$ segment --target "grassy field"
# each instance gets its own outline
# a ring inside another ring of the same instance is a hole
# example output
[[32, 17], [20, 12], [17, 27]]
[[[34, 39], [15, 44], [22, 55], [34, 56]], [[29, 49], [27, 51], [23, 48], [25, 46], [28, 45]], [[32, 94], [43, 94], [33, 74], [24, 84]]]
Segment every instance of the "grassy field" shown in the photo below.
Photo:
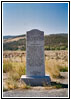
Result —
[[[20, 83], [20, 79], [21, 75], [26, 74], [26, 52], [22, 51], [4, 51], [3, 54], [3, 81], [4, 79], [3, 84], [4, 84], [3, 87], [4, 91], [12, 89], [20, 88], [21, 89], [27, 89], [32, 87], [28, 86], [24, 83], [22, 83], [24, 84]], [[47, 75], [48, 73], [51, 77], [51, 79], [56, 78], [61, 78], [60, 72], [67, 72], [68, 70], [68, 54], [67, 50], [62, 50], [58, 51], [45, 51], [45, 71]]]

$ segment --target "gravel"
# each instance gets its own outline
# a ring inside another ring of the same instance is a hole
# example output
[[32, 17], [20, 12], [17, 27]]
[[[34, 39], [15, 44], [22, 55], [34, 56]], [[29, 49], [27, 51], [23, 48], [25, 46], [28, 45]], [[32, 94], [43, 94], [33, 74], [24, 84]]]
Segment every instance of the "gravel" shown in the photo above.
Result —
[[[13, 97], [11, 98], [16, 97], [24, 97], [22, 98], [27, 97], [36, 97], [34, 98], [39, 97], [68, 97], [68, 88], [66, 88], [54, 89], [48, 90], [41, 86], [36, 86], [38, 87], [34, 87], [31, 89], [27, 89], [23, 90], [25, 89], [19, 90], [21, 89], [12, 90], [3, 92], [3, 97]], [[57, 81], [63, 84], [68, 84], [68, 76], [67, 78], [68, 74], [67, 72], [61, 72], [61, 75], [65, 77], [64, 78]]]
[[66, 88], [62, 89], [58, 89], [46, 90], [41, 89], [43, 90], [14, 90], [8, 91], [3, 93], [3, 97], [68, 97], [68, 89]]

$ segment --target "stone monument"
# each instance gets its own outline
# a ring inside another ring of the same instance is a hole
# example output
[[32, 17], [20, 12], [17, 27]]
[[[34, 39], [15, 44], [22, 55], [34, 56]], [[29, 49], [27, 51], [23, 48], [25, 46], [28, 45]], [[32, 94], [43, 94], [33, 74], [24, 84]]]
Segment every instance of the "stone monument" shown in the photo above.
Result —
[[34, 29], [32, 30], [27, 32], [27, 36], [26, 47], [26, 75], [22, 75], [21, 78], [21, 80], [25, 82], [26, 84], [30, 85], [34, 85], [38, 86], [36, 85], [50, 84], [50, 76], [49, 75], [45, 75], [45, 69], [44, 54], [44, 32], [36, 29]]

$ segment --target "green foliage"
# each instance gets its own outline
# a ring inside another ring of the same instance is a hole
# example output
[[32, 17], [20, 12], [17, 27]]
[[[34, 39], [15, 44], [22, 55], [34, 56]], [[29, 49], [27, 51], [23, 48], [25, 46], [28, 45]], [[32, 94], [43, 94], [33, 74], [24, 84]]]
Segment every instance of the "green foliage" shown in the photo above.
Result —
[[61, 86], [63, 85], [60, 84], [56, 85], [57, 90], [58, 89], [63, 87]]
[[57, 47], [49, 46], [44, 46], [44, 49], [47, 50], [66, 50], [69, 49], [65, 47], [67, 46], [59, 46], [61, 47], [55, 46]]
[[61, 72], [68, 72], [68, 67], [63, 67], [65, 68], [61, 68], [60, 71]]
[[55, 50], [55, 47], [50, 47], [50, 50]]
[[61, 88], [63, 88], [63, 84], [54, 82], [53, 83], [52, 81], [51, 86], [53, 86], [58, 89]]
[[26, 89], [30, 89], [32, 87], [30, 85], [26, 85], [25, 88]]
[[22, 50], [24, 50], [25, 52], [26, 49], [27, 48], [23, 46], [21, 49]]
[[[3, 46], [3, 50], [18, 50], [19, 48], [20, 45], [22, 47], [19, 49], [24, 50], [26, 49], [26, 39], [20, 39], [20, 40], [8, 43], [4, 43]], [[22, 46], [23, 45], [25, 46]]]
[[46, 50], [50, 50], [50, 47], [49, 46], [45, 46], [44, 49]]
[[66, 46], [62, 46], [61, 45], [60, 50], [66, 50], [67, 49]]
[[55, 50], [60, 50], [60, 47], [56, 47]]
[[[45, 42], [45, 46], [48, 47], [46, 46], [50, 47], [49, 50], [66, 50], [68, 47], [68, 35], [66, 34], [52, 34], [50, 35], [46, 35], [44, 40]], [[46, 47], [46, 49], [47, 49], [47, 48]]]
[[[68, 49], [68, 35], [67, 34], [51, 34], [51, 35], [47, 35], [44, 37], [44, 48], [45, 50], [67, 50]], [[3, 44], [3, 50], [18, 50], [19, 48], [20, 50], [26, 50], [26, 38], [23, 39], [21, 39], [17, 41], [9, 42], [8, 43], [5, 43]], [[21, 36], [18, 36], [18, 37], [21, 37]], [[16, 38], [17, 36], [15, 38]], [[23, 35], [22, 35], [23, 36]]]

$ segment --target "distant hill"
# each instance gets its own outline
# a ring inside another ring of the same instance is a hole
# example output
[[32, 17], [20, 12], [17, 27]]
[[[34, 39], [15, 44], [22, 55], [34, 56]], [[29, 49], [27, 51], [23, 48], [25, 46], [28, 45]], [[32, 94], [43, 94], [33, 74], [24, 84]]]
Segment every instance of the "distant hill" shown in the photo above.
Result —
[[[45, 35], [44, 41], [45, 45], [44, 46], [45, 50], [66, 50], [68, 47], [68, 34], [52, 34], [50, 35]], [[4, 37], [3, 51], [4, 50], [26, 50], [26, 35], [20, 35], [18, 36], [10, 36]]]
[[8, 36], [3, 36], [3, 39], [6, 39], [13, 38], [25, 36], [25, 34], [23, 35], [14, 36], [6, 35]]
[[14, 38], [16, 36], [11, 36], [7, 35], [9, 36], [3, 36], [3, 40], [4, 39]]
[[51, 50], [58, 49], [62, 49], [63, 48], [64, 49], [68, 47], [68, 34], [50, 34], [52, 35], [45, 36], [45, 48], [48, 49], [53, 49]]
[[3, 37], [3, 41], [4, 43], [8, 43], [20, 40], [20, 39], [24, 39], [26, 35], [20, 35], [16, 36], [7, 36]]

